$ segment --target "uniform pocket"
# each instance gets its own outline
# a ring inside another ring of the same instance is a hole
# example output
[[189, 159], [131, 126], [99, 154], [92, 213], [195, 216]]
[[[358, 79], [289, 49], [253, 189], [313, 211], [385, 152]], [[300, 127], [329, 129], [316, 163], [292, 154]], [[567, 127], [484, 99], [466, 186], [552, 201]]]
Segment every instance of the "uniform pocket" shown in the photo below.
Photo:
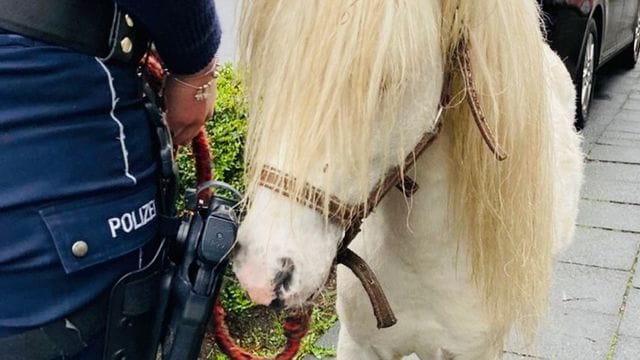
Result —
[[117, 258], [142, 246], [156, 235], [157, 229], [157, 215], [155, 201], [156, 187], [152, 186], [132, 193], [100, 195], [86, 199], [47, 206], [40, 209], [39, 212], [50, 233], [58, 254], [66, 273], [71, 273]]

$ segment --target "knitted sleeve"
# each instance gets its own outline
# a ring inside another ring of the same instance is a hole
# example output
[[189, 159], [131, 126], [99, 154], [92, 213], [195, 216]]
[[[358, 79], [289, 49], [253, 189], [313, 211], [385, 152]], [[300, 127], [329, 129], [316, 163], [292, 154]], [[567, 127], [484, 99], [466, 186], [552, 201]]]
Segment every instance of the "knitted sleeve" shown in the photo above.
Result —
[[213, 0], [113, 0], [145, 26], [163, 60], [170, 71], [179, 74], [192, 74], [204, 68], [214, 56], [220, 43], [221, 32]]

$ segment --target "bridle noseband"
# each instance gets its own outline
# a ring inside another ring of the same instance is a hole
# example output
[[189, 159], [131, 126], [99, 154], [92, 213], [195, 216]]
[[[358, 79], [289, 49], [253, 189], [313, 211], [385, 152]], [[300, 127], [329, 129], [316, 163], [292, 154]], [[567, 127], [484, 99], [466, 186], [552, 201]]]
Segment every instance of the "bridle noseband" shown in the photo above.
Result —
[[[258, 184], [297, 202], [328, 217], [331, 222], [344, 229], [344, 235], [337, 252], [336, 263], [345, 265], [354, 273], [361, 282], [371, 301], [378, 328], [386, 328], [394, 325], [397, 320], [380, 284], [372, 270], [363, 259], [347, 247], [360, 231], [362, 222], [377, 206], [388, 192], [395, 187], [401, 190], [406, 196], [410, 196], [417, 191], [418, 185], [404, 174], [413, 167], [420, 156], [436, 139], [442, 129], [442, 113], [450, 105], [453, 77], [453, 71], [449, 70], [445, 73], [439, 106], [434, 127], [423, 135], [413, 150], [405, 159], [404, 163], [390, 170], [385, 177], [375, 185], [365, 202], [358, 204], [349, 204], [335, 196], [326, 194], [323, 190], [307, 183], [297, 184], [296, 178], [271, 166], [262, 167]], [[476, 124], [484, 141], [500, 162], [508, 157], [498, 143], [487, 122], [479, 100], [472, 74], [469, 50], [466, 38], [462, 36], [455, 52], [455, 56], [465, 87], [467, 101]], [[297, 189], [301, 189], [299, 196]]]

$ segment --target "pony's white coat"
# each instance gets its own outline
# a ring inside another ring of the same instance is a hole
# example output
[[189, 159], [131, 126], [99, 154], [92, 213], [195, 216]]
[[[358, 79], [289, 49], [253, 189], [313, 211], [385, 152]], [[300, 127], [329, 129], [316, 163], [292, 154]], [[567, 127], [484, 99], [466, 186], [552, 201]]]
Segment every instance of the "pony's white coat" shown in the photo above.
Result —
[[[495, 320], [496, 315], [486, 304], [486, 285], [473, 278], [473, 264], [466, 256], [472, 239], [465, 238], [460, 230], [470, 219], [456, 217], [451, 208], [451, 198], [455, 181], [451, 155], [456, 133], [452, 127], [446, 125], [439, 138], [422, 156], [410, 174], [421, 188], [409, 201], [393, 190], [366, 221], [352, 248], [368, 262], [377, 274], [398, 318], [398, 324], [390, 329], [377, 330], [367, 297], [355, 277], [342, 268], [338, 272], [338, 311], [342, 324], [338, 349], [339, 359], [392, 359], [415, 352], [423, 359], [495, 359], [501, 356], [502, 338], [509, 325]], [[303, 303], [317, 292], [329, 275], [342, 229], [326, 221], [322, 215], [264, 188], [250, 187], [251, 207], [239, 231], [239, 250], [233, 263], [239, 279], [254, 301], [267, 305], [278, 296], [290, 307]], [[327, 187], [327, 166], [331, 175], [332, 192], [353, 203], [358, 202], [388, 169], [409, 153], [422, 134], [433, 126], [443, 80], [444, 53], [439, 46], [442, 35], [434, 31], [430, 42], [429, 59], [425, 59], [429, 77], [407, 80], [408, 88], [398, 93], [415, 94], [394, 99], [398, 113], [393, 115], [394, 127], [376, 118], [370, 131], [371, 143], [382, 146], [369, 148], [365, 185], [357, 178], [361, 173], [350, 177], [349, 166], [340, 166], [340, 160], [355, 168], [359, 163], [312, 154], [299, 154], [308, 156], [306, 174], [293, 173], [318, 187]], [[573, 128], [574, 100], [575, 96], [571, 80], [561, 61], [541, 40], [534, 48], [542, 48], [544, 103], [548, 107], [539, 111], [551, 119], [540, 119], [545, 144], [549, 144], [553, 160], [551, 166], [553, 239], [545, 237], [542, 241], [553, 242], [554, 252], [566, 246], [573, 235], [579, 189], [582, 181], [582, 157], [579, 146], [580, 140]], [[250, 150], [251, 166], [258, 167], [263, 163], [289, 170], [291, 161], [302, 161], [291, 154], [291, 144], [300, 144], [300, 139], [287, 138], [273, 129], [261, 129], [263, 136], [272, 138], [265, 142], [253, 139], [258, 144], [269, 144], [273, 146]], [[287, 14], [277, 20], [297, 24], [296, 11], [283, 11], [282, 6], [326, 6], [325, 1], [305, 2], [254, 3], [258, 6], [275, 7], [274, 13]], [[439, 22], [440, 2], [420, 0], [421, 19], [427, 24]], [[273, 284], [286, 257], [295, 266], [291, 282], [277, 292]], [[278, 56], [278, 49], [296, 51], [305, 46], [301, 44], [270, 44], [274, 49], [270, 56]], [[288, 28], [279, 23], [264, 29], [265, 33]], [[394, 2], [374, 1], [382, 6], [393, 6]], [[395, 144], [394, 153], [387, 153], [390, 144]], [[498, 288], [512, 286], [508, 284], [492, 284]], [[533, 297], [544, 298], [545, 294], [535, 293]], [[262, 33], [250, 35], [260, 40]], [[265, 100], [259, 97], [253, 105]], [[281, 110], [269, 108], [274, 114]], [[542, 285], [549, 279], [540, 279]]]
[[[398, 326], [383, 330], [376, 330], [367, 297], [358, 281], [346, 269], [338, 268], [338, 311], [342, 324], [338, 349], [339, 359], [391, 359], [414, 352], [423, 360], [436, 359], [477, 360], [501, 358], [501, 343], [492, 339], [486, 312], [482, 306], [482, 295], [470, 280], [468, 264], [458, 256], [465, 253], [465, 242], [452, 240], [450, 227], [453, 219], [448, 218], [447, 201], [450, 174], [446, 171], [450, 138], [444, 133], [418, 162], [416, 180], [424, 190], [414, 194], [413, 207], [409, 212], [401, 193], [395, 192], [385, 199], [378, 210], [365, 222], [363, 232], [351, 247], [373, 265], [398, 316]], [[547, 47], [545, 58], [548, 69], [547, 80], [553, 118], [554, 147], [557, 157], [554, 174], [556, 178], [554, 202], [559, 233], [553, 248], [558, 251], [568, 245], [573, 236], [579, 192], [582, 180], [582, 157], [579, 150], [580, 140], [573, 128], [573, 101], [575, 94], [569, 75], [559, 58]]]

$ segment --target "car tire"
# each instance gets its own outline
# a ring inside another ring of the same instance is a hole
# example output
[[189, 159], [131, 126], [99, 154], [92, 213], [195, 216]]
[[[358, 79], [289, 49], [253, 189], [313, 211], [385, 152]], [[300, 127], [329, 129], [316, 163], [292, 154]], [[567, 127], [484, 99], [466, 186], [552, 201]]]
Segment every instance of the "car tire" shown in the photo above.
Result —
[[578, 62], [575, 79], [577, 95], [576, 102], [577, 107], [576, 126], [578, 129], [582, 129], [586, 122], [589, 113], [595, 82], [595, 72], [597, 68], [598, 55], [599, 51], [599, 38], [596, 24], [594, 20], [590, 19], [587, 27], [586, 38], [582, 47], [580, 59]]
[[634, 27], [634, 37], [632, 43], [625, 49], [621, 55], [622, 61], [624, 66], [629, 69], [633, 69], [637, 64], [640, 53], [640, 10], [636, 17], [636, 21]]

